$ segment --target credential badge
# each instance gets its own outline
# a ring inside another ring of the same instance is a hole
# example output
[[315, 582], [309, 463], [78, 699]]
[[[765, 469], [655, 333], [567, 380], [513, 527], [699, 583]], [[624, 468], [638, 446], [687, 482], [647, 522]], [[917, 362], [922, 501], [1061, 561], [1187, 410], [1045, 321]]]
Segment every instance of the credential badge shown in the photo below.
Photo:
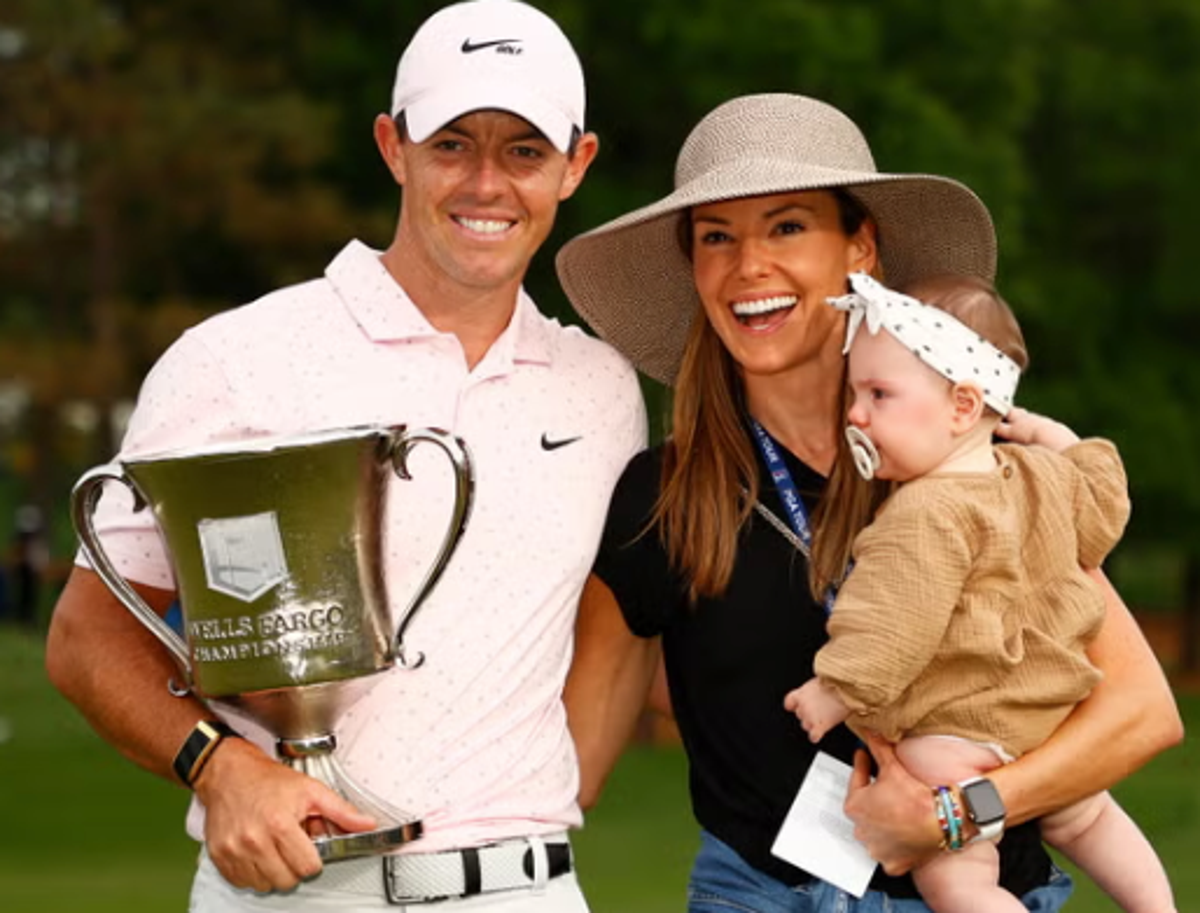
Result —
[[209, 588], [248, 603], [253, 601], [285, 579], [288, 574], [276, 514], [272, 511], [248, 516], [201, 520], [197, 525], [204, 561], [206, 577]]

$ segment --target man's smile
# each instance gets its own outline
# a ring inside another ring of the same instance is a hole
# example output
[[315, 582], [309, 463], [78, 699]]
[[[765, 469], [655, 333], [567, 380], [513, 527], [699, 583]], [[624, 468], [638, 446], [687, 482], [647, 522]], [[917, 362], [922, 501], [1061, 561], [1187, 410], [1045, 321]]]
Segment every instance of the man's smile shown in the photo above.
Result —
[[475, 233], [489, 235], [496, 235], [506, 231], [516, 224], [513, 220], [479, 219], [462, 216], [452, 216], [453, 220], [461, 226]]

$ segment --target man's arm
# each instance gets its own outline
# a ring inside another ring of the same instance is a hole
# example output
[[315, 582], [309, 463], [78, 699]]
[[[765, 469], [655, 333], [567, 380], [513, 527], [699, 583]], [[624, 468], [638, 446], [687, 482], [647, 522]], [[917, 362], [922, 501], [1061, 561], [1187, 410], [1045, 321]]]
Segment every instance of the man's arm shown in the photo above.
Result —
[[[1006, 804], [1008, 824], [1015, 824], [1047, 814], [1108, 788], [1143, 765], [1155, 755], [1181, 741], [1184, 729], [1170, 689], [1161, 667], [1129, 611], [1099, 570], [1091, 572], [1105, 591], [1107, 614], [1099, 635], [1088, 650], [1090, 659], [1104, 672], [1104, 678], [1044, 744], [1016, 761], [988, 773]], [[856, 835], [890, 874], [905, 873], [936, 854], [940, 836], [928, 787], [905, 772], [889, 743], [869, 738], [868, 744], [880, 767], [875, 784], [869, 781], [867, 757], [860, 751], [846, 804], [846, 812], [856, 823]]]
[[[161, 777], [178, 783], [171, 766], [174, 754], [198, 720], [213, 717], [197, 698], [174, 699], [167, 691], [168, 680], [182, 681], [180, 670], [156, 638], [117, 600], [95, 571], [77, 567], [72, 571], [51, 619], [46, 648], [46, 668], [52, 684], [76, 706], [96, 731], [129, 759]], [[176, 595], [170, 591], [137, 584], [130, 584], [155, 612], [164, 616]]]
[[[97, 732], [136, 764], [175, 783], [172, 761], [197, 721], [215, 716], [198, 698], [176, 698], [167, 691], [168, 680], [182, 677], [172, 658], [155, 637], [120, 603], [94, 571], [75, 567], [52, 616], [45, 661], [51, 682], [80, 711]], [[222, 740], [193, 786], [206, 809], [206, 843], [215, 864], [233, 885], [261, 890], [285, 890], [321, 869], [319, 858], [302, 825], [309, 816], [324, 816], [348, 831], [370, 829], [374, 822], [317, 781], [283, 766], [246, 740]], [[175, 596], [170, 591], [132, 584], [154, 611], [164, 614]]]
[[580, 803], [586, 810], [595, 804], [606, 780], [631, 736], [645, 704], [660, 656], [660, 639], [639, 638], [629, 630], [613, 592], [593, 574], [585, 584], [576, 625], [574, 657], [564, 691], [570, 729], [575, 742], [580, 766]]

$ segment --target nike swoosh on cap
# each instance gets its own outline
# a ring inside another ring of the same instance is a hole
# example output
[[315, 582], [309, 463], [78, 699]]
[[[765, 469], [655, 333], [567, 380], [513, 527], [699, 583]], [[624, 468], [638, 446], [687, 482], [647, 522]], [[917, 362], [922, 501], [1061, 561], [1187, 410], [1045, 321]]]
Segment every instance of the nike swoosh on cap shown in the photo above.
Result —
[[541, 438], [541, 446], [543, 450], [552, 451], [576, 442], [580, 440], [580, 436], [571, 437], [557, 440], [551, 440], [544, 432]]
[[485, 41], [473, 44], [469, 38], [465, 39], [461, 47], [461, 52], [467, 54], [491, 47], [509, 44], [519, 44], [522, 39], [502, 39]]

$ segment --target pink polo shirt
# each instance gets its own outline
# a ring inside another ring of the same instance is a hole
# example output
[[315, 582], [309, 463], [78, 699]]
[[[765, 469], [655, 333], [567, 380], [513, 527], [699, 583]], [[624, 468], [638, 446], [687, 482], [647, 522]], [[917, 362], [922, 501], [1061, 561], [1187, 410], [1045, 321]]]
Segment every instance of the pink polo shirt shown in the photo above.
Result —
[[[634, 370], [614, 350], [578, 329], [544, 317], [522, 291], [511, 323], [472, 372], [456, 337], [435, 331], [386, 271], [376, 253], [356, 240], [328, 265], [324, 278], [278, 291], [202, 323], [183, 335], [150, 371], [120, 453], [127, 457], [267, 434], [289, 434], [367, 424], [437, 426], [463, 437], [473, 456], [476, 482], [474, 508], [459, 550], [405, 634], [407, 648], [426, 657], [416, 670], [393, 669], [340, 719], [338, 758], [361, 785], [392, 804], [423, 817], [427, 835], [411, 848], [426, 851], [562, 830], [579, 824], [576, 760], [560, 696], [569, 661], [577, 600], [595, 555], [612, 488], [628, 459], [646, 444], [646, 417]], [[437, 447], [418, 446], [409, 461], [414, 481], [389, 485], [387, 577], [397, 619], [432, 561], [448, 521], [454, 487], [448, 462]], [[95, 519], [108, 553], [125, 577], [158, 587], [174, 587], [172, 573], [148, 511], [133, 515], [125, 489], [109, 485]], [[194, 802], [188, 831], [200, 838], [202, 809]], [[261, 731], [250, 734], [271, 751], [272, 739]], [[546, 450], [543, 438], [573, 443]]]

